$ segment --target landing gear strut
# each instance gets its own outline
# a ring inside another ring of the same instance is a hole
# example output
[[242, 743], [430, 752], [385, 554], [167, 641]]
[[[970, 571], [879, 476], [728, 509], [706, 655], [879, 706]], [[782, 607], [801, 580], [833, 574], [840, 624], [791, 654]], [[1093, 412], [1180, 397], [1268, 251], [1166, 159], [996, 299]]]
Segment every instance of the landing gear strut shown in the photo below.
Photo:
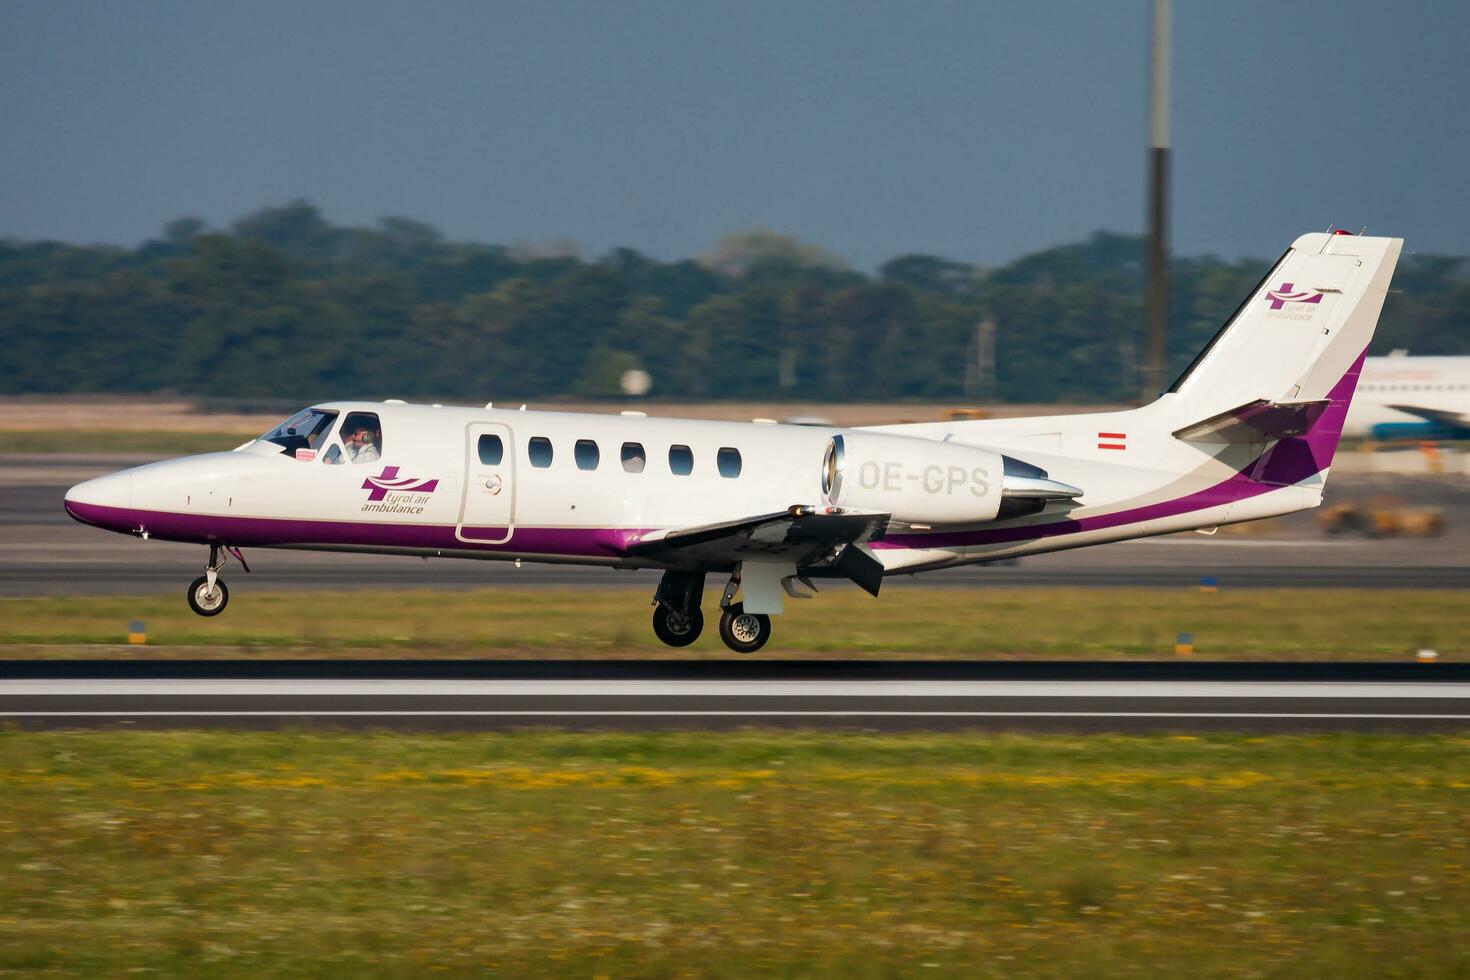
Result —
[[703, 617], [700, 607], [705, 577], [704, 573], [684, 572], [671, 570], [664, 573], [654, 597], [653, 629], [657, 637], [665, 644], [674, 647], [688, 646], [698, 639], [703, 629]]
[[229, 595], [228, 589], [223, 580], [219, 579], [218, 574], [227, 559], [228, 551], [216, 543], [211, 545], [205, 574], [191, 583], [186, 594], [189, 606], [196, 613], [202, 616], [215, 616], [222, 612], [227, 604]]

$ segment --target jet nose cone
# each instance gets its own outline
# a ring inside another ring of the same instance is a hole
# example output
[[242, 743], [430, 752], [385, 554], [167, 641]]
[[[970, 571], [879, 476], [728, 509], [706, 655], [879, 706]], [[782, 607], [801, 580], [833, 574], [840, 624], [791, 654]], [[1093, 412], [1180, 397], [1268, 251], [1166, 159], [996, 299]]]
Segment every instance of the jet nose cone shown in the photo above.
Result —
[[105, 525], [116, 510], [130, 508], [132, 504], [132, 475], [128, 472], [120, 472], [88, 480], [73, 487], [65, 494], [64, 505], [69, 515], [77, 520], [85, 523]]

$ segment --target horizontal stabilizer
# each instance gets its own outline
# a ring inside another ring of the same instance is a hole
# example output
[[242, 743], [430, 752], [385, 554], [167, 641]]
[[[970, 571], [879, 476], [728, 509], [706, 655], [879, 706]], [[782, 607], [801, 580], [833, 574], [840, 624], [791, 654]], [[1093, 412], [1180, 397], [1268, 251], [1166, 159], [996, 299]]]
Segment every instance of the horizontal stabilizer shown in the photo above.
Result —
[[1330, 404], [1329, 399], [1277, 402], [1259, 399], [1175, 431], [1173, 435], [1182, 441], [1217, 444], [1241, 444], [1269, 442], [1306, 435]]

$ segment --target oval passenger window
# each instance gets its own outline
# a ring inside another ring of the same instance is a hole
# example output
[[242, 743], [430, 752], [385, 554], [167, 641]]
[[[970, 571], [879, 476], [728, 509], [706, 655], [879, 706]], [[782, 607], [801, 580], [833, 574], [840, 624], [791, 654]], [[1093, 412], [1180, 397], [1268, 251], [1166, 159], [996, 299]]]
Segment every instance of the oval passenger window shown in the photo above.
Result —
[[693, 468], [693, 453], [687, 445], [675, 445], [670, 447], [669, 454], [669, 464], [671, 472], [676, 475], [689, 475]]
[[642, 473], [645, 467], [646, 457], [644, 448], [640, 443], [628, 442], [621, 446], [621, 460], [624, 471], [631, 473]]
[[581, 439], [574, 444], [574, 458], [578, 468], [584, 470], [595, 470], [599, 464], [600, 452], [595, 440]]
[[725, 447], [718, 450], [717, 459], [718, 470], [721, 476], [727, 478], [736, 478], [741, 474], [742, 462], [739, 450], [731, 447]]
[[478, 457], [481, 464], [491, 466], [502, 464], [504, 450], [502, 440], [498, 435], [490, 434], [481, 434], [478, 439]]
[[551, 466], [553, 456], [553, 448], [549, 439], [545, 437], [534, 437], [529, 440], [528, 451], [529, 461], [533, 467], [544, 468]]

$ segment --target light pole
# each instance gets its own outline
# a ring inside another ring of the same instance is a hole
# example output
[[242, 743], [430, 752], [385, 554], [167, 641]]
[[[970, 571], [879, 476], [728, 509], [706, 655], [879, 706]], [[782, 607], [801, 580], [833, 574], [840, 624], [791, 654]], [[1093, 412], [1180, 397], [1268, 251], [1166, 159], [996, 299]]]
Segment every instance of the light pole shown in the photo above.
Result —
[[1164, 389], [1166, 364], [1167, 288], [1167, 208], [1169, 141], [1170, 0], [1151, 0], [1149, 82], [1148, 236], [1146, 264], [1148, 341], [1141, 396], [1144, 403], [1151, 401]]

